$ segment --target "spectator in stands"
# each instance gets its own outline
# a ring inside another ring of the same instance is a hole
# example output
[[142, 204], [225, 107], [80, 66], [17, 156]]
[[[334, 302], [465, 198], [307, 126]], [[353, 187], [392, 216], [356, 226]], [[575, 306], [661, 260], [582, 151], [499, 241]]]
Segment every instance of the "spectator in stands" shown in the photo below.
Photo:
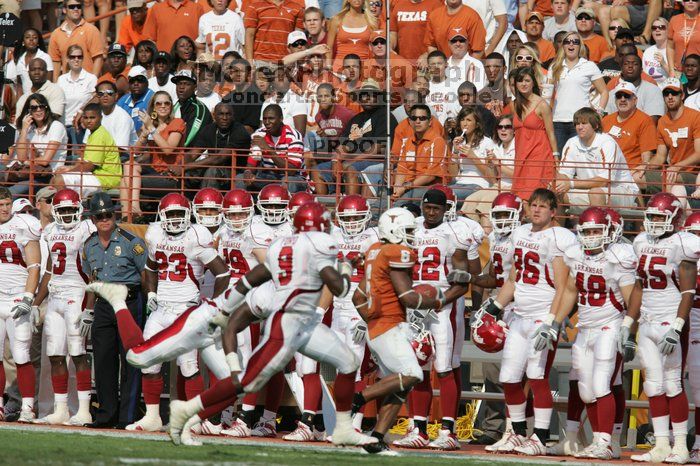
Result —
[[447, 59], [446, 68], [446, 76], [449, 81], [453, 83], [468, 81], [473, 82], [479, 91], [486, 85], [486, 80], [484, 67], [481, 61], [471, 57], [468, 53], [468, 46], [466, 33], [459, 32], [452, 35], [449, 40], [449, 47], [452, 55]]
[[508, 100], [508, 95], [505, 80], [505, 60], [501, 54], [494, 52], [486, 57], [484, 64], [485, 77], [487, 82], [486, 86], [477, 94], [477, 101], [484, 106], [496, 116], [500, 115], [505, 104]]
[[261, 89], [257, 86], [251, 75], [252, 69], [250, 64], [246, 59], [238, 58], [231, 61], [233, 90], [221, 99], [225, 102], [230, 102], [235, 108], [234, 117], [235, 121], [244, 125], [249, 133], [253, 133], [260, 125], [260, 117], [262, 108], [262, 104], [264, 100]]
[[95, 96], [97, 77], [83, 69], [82, 65], [84, 52], [79, 45], [73, 45], [68, 48], [68, 72], [60, 76], [57, 81], [57, 85], [64, 91], [65, 99], [65, 116], [66, 128], [70, 144], [78, 144], [83, 142], [83, 133], [80, 124], [75, 125], [75, 120], [81, 118], [82, 111], [82, 107]]
[[697, 95], [700, 90], [700, 55], [692, 54], [687, 56], [683, 64], [683, 73], [684, 74], [687, 82], [683, 84], [684, 96], [685, 100]]
[[238, 54], [235, 52], [227, 52], [221, 61], [221, 74], [219, 82], [215, 86], [214, 91], [222, 97], [222, 99], [239, 85], [248, 84], [247, 82], [243, 81], [247, 76], [239, 74], [239, 69], [244, 71], [243, 67], [239, 68], [234, 66], [234, 61], [238, 59]]
[[552, 42], [542, 37], [542, 35], [544, 28], [544, 18], [542, 14], [536, 11], [531, 11], [526, 17], [525, 31], [527, 36], [528, 42], [531, 42], [537, 45], [538, 55], [541, 62], [549, 60], [555, 56], [555, 51]]
[[222, 99], [218, 94], [213, 91], [217, 80], [215, 72], [203, 68], [198, 74], [198, 78], [196, 94], [197, 99], [203, 103], [212, 114], [216, 106]]
[[668, 20], [661, 16], [653, 21], [651, 28], [651, 36], [654, 43], [645, 49], [643, 55], [643, 71], [656, 80], [659, 85], [672, 73], [667, 58], [668, 24]]
[[610, 53], [610, 48], [607, 43], [606, 39], [594, 32], [595, 21], [596, 17], [594, 11], [588, 7], [579, 7], [576, 11], [576, 26], [579, 35], [588, 50], [588, 59], [596, 64], [604, 57]]
[[23, 33], [21, 44], [13, 50], [13, 59], [6, 63], [5, 78], [15, 82], [17, 93], [27, 94], [31, 92], [31, 82], [28, 71], [28, 66], [32, 59], [37, 58], [44, 60], [47, 65], [47, 70], [53, 74], [53, 63], [50, 57], [46, 52], [46, 45], [44, 40], [40, 31], [32, 28], [27, 28]]
[[327, 42], [329, 49], [327, 56], [327, 66], [337, 71], [343, 66], [340, 60], [334, 60], [333, 50], [336, 57], [344, 57], [349, 54], [355, 54], [363, 61], [369, 59], [371, 32], [381, 27], [375, 16], [371, 14], [368, 0], [344, 0], [342, 10], [331, 19], [328, 27]]
[[[495, 126], [497, 121], [493, 113], [483, 105], [477, 101], [477, 94], [475, 85], [469, 81], [465, 81], [458, 86], [457, 93], [457, 101], [454, 106], [454, 112], [457, 113], [466, 107], [473, 108], [476, 112], [484, 130], [484, 134], [493, 134], [495, 130]], [[449, 131], [457, 127], [457, 123], [455, 118], [448, 118], [445, 123], [445, 130]]]
[[[426, 51], [422, 39], [427, 32], [427, 17], [431, 11], [443, 5], [443, 2], [439, 0], [397, 0], [390, 3], [390, 47], [403, 57], [409, 60], [416, 60]], [[404, 40], [398, 41], [399, 36]], [[410, 38], [413, 40], [407, 40], [404, 38]]]
[[[589, 93], [592, 85], [600, 96], [599, 106], [604, 109], [607, 104], [609, 92], [602, 75], [596, 64], [586, 58], [586, 50], [581, 36], [577, 33], [568, 33], [563, 40], [563, 45], [549, 71], [548, 76], [549, 82], [554, 85], [554, 91], [553, 118], [558, 150], [560, 154], [565, 143], [576, 134], [573, 122], [573, 115], [578, 109], [589, 106]], [[577, 16], [577, 23], [589, 21], [584, 17], [591, 17], [587, 10]], [[578, 20], [579, 16], [583, 19]]]
[[[387, 65], [389, 66], [388, 74], [390, 78], [392, 93], [392, 102], [396, 102], [400, 101], [400, 93], [405, 89], [410, 87], [415, 77], [415, 68], [413, 64], [396, 53], [389, 50], [386, 35], [386, 31], [382, 30], [372, 31], [370, 38], [370, 58], [366, 63], [364, 77], [373, 79], [379, 83], [382, 87], [386, 87]], [[387, 53], [390, 57], [387, 63]], [[460, 58], [465, 58], [463, 53]], [[457, 66], [462, 63], [456, 63], [455, 66]], [[466, 59], [464, 63], [469, 62]], [[466, 54], [466, 46], [464, 50]]]
[[189, 37], [193, 42], [198, 35], [198, 25], [199, 19], [204, 13], [204, 7], [202, 3], [185, 0], [167, 0], [156, 3], [152, 8], [145, 23], [143, 35], [145, 39], [154, 40], [159, 51], [168, 51], [182, 35]]
[[408, 118], [408, 114], [413, 105], [424, 102], [424, 100], [418, 91], [413, 89], [409, 89], [404, 92], [402, 104], [392, 111], [392, 113], [396, 119], [399, 124]]
[[100, 124], [111, 136], [120, 150], [126, 157], [130, 150], [130, 146], [134, 145], [136, 138], [135, 126], [130, 113], [117, 106], [118, 95], [116, 91], [116, 87], [114, 83], [110, 81], [103, 81], [97, 85], [96, 94], [98, 98], [99, 105], [102, 111], [101, 120]]
[[253, 133], [250, 154], [245, 171], [236, 175], [236, 187], [248, 190], [258, 191], [268, 184], [272, 183], [287, 182], [290, 193], [307, 190], [307, 182], [303, 174], [303, 155], [304, 151], [303, 136], [291, 126], [284, 124], [282, 108], [276, 104], [271, 104], [263, 110], [262, 118], [264, 127]]
[[244, 53], [245, 57], [249, 62], [254, 63], [256, 68], [267, 65], [274, 65], [287, 54], [287, 38], [289, 33], [296, 29], [303, 29], [304, 5], [294, 2], [284, 2], [279, 4], [271, 3], [265, 0], [254, 0], [246, 4], [244, 19], [244, 25], [246, 29]]
[[170, 72], [171, 64], [171, 59], [169, 53], [161, 51], [156, 54], [154, 61], [154, 76], [150, 78], [148, 82], [150, 90], [154, 92], [161, 91], [165, 91], [170, 94], [173, 101], [177, 99], [176, 88], [175, 84], [172, 81], [172, 76]]
[[621, 45], [615, 49], [615, 54], [601, 61], [598, 66], [604, 77], [612, 78], [620, 76], [622, 68], [622, 63], [625, 56], [632, 54], [637, 54], [637, 49], [633, 42]]
[[576, 20], [575, 16], [571, 10], [569, 0], [551, 0], [553, 16], [545, 19], [544, 26], [544, 30], [542, 34], [543, 38], [547, 40], [553, 41], [556, 34], [561, 31], [568, 32], [574, 32], [577, 30], [576, 25]]
[[106, 66], [107, 70], [100, 78], [100, 81], [107, 80], [115, 82], [120, 97], [121, 96], [128, 92], [129, 84], [128, 75], [130, 68], [127, 64], [127, 53], [123, 45], [116, 43], [111, 45], [108, 50]]
[[637, 108], [637, 89], [633, 84], [622, 80], [613, 91], [612, 95], [615, 101], [617, 112], [610, 114], [603, 118], [603, 131], [613, 137], [620, 147], [630, 169], [634, 180], [639, 186], [643, 185], [648, 165], [657, 146], [655, 123], [651, 117]]
[[410, 138], [402, 144], [398, 158], [396, 175], [393, 179], [392, 199], [420, 199], [432, 184], [438, 183], [442, 184], [447, 178], [447, 172], [444, 168], [448, 165], [447, 145], [441, 135], [429, 131], [431, 120], [430, 108], [424, 104], [417, 104], [411, 108], [409, 117], [410, 125], [413, 131]]
[[657, 150], [649, 164], [650, 171], [647, 171], [647, 191], [651, 193], [661, 191], [662, 179], [662, 174], [660, 170], [665, 169], [665, 190], [677, 195], [685, 207], [687, 206], [686, 191], [688, 186], [688, 194], [694, 191], [695, 176], [700, 160], [700, 113], [683, 105], [683, 91], [680, 81], [675, 78], [668, 78], [662, 86], [662, 91], [667, 113], [658, 120], [657, 129]]
[[517, 68], [529, 67], [533, 69], [540, 89], [546, 84], [547, 80], [541, 61], [538, 57], [537, 50], [527, 44], [519, 45], [515, 50], [515, 53], [511, 55], [511, 62], [509, 68], [511, 72]]
[[[296, 129], [303, 135], [306, 133], [307, 120], [309, 111], [309, 104], [306, 98], [296, 93], [290, 88], [291, 84], [290, 78], [285, 67], [278, 67], [274, 75], [274, 80], [272, 84], [273, 90], [273, 94], [262, 105], [262, 112], [271, 104], [277, 104], [282, 108], [284, 124]], [[262, 120], [262, 113], [260, 116]]]
[[182, 175], [184, 166], [184, 157], [181, 148], [184, 142], [186, 131], [186, 124], [182, 119], [174, 117], [173, 102], [168, 93], [164, 91], [157, 91], [149, 103], [147, 112], [139, 114], [143, 124], [136, 145], [139, 147], [148, 146], [136, 160], [133, 164], [125, 164], [125, 175], [120, 186], [120, 197], [123, 208], [121, 215], [125, 216], [131, 213], [137, 216], [142, 216], [140, 201], [142, 195], [151, 198], [158, 198], [181, 186], [180, 176]]
[[454, 135], [450, 143], [453, 160], [451, 164], [451, 171], [455, 176], [450, 187], [454, 190], [457, 200], [462, 201], [478, 190], [488, 188], [495, 180], [496, 171], [494, 166], [487, 162], [495, 156], [495, 145], [492, 139], [486, 135], [484, 128], [475, 109], [467, 107], [461, 110], [456, 119], [458, 124], [457, 131], [450, 133]]
[[29, 95], [35, 93], [41, 94], [45, 96], [49, 104], [51, 111], [60, 118], [63, 118], [66, 100], [64, 92], [60, 86], [48, 80], [48, 72], [46, 62], [40, 58], [35, 58], [29, 62], [29, 76], [31, 83], [30, 93], [22, 95], [18, 100], [16, 106], [16, 114], [19, 115]]
[[445, 54], [450, 54], [448, 41], [450, 36], [460, 31], [467, 31], [470, 56], [481, 59], [485, 50], [486, 34], [483, 21], [475, 10], [463, 4], [461, 0], [446, 0], [445, 4], [431, 11], [428, 15], [428, 23], [427, 32], [424, 36], [424, 48], [428, 51], [421, 56], [424, 65], [428, 54], [437, 49]]
[[348, 54], [343, 59], [340, 81], [336, 86], [338, 103], [342, 104], [350, 109], [359, 113], [362, 109], [357, 102], [352, 99], [351, 95], [357, 88], [361, 86], [362, 72], [362, 60], [355, 54]]
[[[564, 38], [568, 32], [566, 31], [560, 31], [556, 33], [553, 41], [555, 49], [557, 53], [562, 47]], [[542, 64], [543, 68], [549, 69], [556, 58], [556, 54], [555, 57], [547, 61]]]
[[[626, 81], [632, 83], [636, 88], [636, 93], [638, 101], [638, 108], [656, 120], [664, 113], [663, 97], [661, 91], [658, 86], [642, 79], [641, 75], [642, 71], [642, 59], [636, 54], [630, 54], [623, 57], [622, 68], [621, 81]], [[614, 99], [609, 99], [606, 110], [610, 112], [614, 111], [615, 107]]]
[[640, 43], [648, 43], [652, 35], [651, 24], [652, 20], [660, 16], [662, 12], [662, 0], [631, 0], [623, 4], [614, 3], [610, 5], [588, 0], [584, 4], [594, 10], [598, 18], [603, 35], [609, 38], [609, 43], [612, 43], [610, 27], [616, 19], [624, 21], [630, 29], [640, 32]]
[[145, 0], [127, 0], [127, 7], [129, 14], [122, 20], [118, 30], [117, 42], [123, 44], [128, 53], [146, 38], [144, 34], [144, 27], [149, 15], [149, 9], [146, 5]]
[[128, 113], [131, 117], [134, 123], [134, 128], [137, 133], [141, 130], [142, 123], [139, 116], [140, 112], [145, 111], [154, 92], [148, 88], [148, 80], [146, 70], [141, 65], [136, 65], [129, 70], [128, 77], [129, 93], [124, 95], [118, 100], [117, 105]]
[[187, 180], [194, 178], [201, 187], [212, 187], [219, 190], [227, 190], [231, 187], [232, 171], [234, 175], [244, 170], [251, 145], [251, 137], [243, 125], [234, 120], [235, 107], [231, 104], [226, 102], [220, 102], [215, 107], [213, 113], [214, 123], [203, 127], [190, 147], [200, 148], [186, 165]]
[[181, 145], [188, 147], [202, 128], [212, 122], [211, 114], [205, 104], [200, 101], [195, 97], [196, 83], [196, 79], [192, 71], [186, 70], [182, 70], [175, 74], [171, 80], [176, 86], [177, 101], [173, 110], [175, 116], [179, 116], [185, 122], [187, 130], [185, 138]]
[[608, 36], [612, 44], [612, 50], [613, 52], [621, 45], [629, 43], [634, 45], [634, 35], [627, 22], [620, 18], [615, 18], [610, 23], [608, 27]]
[[556, 183], [556, 193], [563, 197], [564, 202], [576, 205], [634, 207], [639, 188], [633, 179], [621, 149], [612, 137], [602, 132], [603, 128], [601, 119], [597, 112], [590, 108], [582, 108], [575, 113], [574, 118], [577, 135], [569, 140], [565, 146]]
[[303, 24], [309, 41], [309, 45], [314, 46], [314, 45], [325, 44], [327, 40], [326, 25], [326, 18], [322, 10], [313, 6], [305, 8]]
[[145, 40], [138, 43], [135, 48], [134, 58], [131, 66], [142, 66], [146, 71], [147, 78], [151, 78], [155, 75], [154, 70], [154, 62], [155, 58], [158, 53], [157, 49], [155, 47], [155, 43], [149, 40]]
[[99, 31], [95, 26], [85, 21], [83, 17], [82, 0], [66, 0], [63, 6], [64, 22], [51, 33], [49, 44], [49, 54], [53, 62], [53, 81], [67, 70], [67, 50], [70, 45], [80, 45], [84, 53], [84, 59], [83, 66], [87, 71], [97, 75], [101, 74], [105, 46]]
[[448, 118], [455, 118], [460, 109], [456, 103], [457, 99], [454, 90], [454, 83], [449, 81], [446, 76], [447, 58], [443, 52], [436, 50], [428, 54], [428, 67], [430, 78], [429, 93], [426, 99], [426, 103], [431, 109], [431, 114], [436, 116], [443, 125]]
[[[7, 182], [15, 183], [9, 189], [15, 196], [30, 193], [30, 183], [44, 185], [50, 181], [54, 170], [61, 166], [65, 163], [67, 152], [66, 145], [68, 141], [66, 130], [64, 126], [49, 109], [48, 100], [41, 94], [30, 94], [17, 118], [19, 135], [15, 146], [16, 150], [14, 162], [8, 165]], [[30, 169], [33, 174], [30, 179]]]
[[508, 29], [508, 22], [506, 6], [504, 0], [489, 0], [485, 1], [479, 0], [466, 0], [464, 4], [475, 10], [483, 22], [486, 33], [485, 37], [486, 47], [483, 56], [486, 56], [494, 51]]
[[698, 14], [700, 10], [698, 3], [691, 0], [686, 0], [681, 3], [684, 14], [674, 16], [669, 20], [667, 50], [667, 56], [669, 64], [673, 67], [673, 76], [680, 77], [683, 70], [683, 63], [685, 57], [695, 54], [700, 54], [700, 25], [697, 24]]
[[192, 39], [184, 35], [177, 38], [170, 48], [170, 55], [172, 60], [171, 65], [171, 74], [176, 75], [178, 71], [185, 70], [194, 70], [194, 67], [197, 56], [196, 55], [196, 45], [193, 39]]
[[109, 190], [119, 186], [122, 174], [122, 167], [118, 149], [111, 135], [101, 124], [102, 112], [99, 104], [91, 103], [85, 106], [82, 117], [83, 125], [90, 133], [87, 140], [82, 159], [72, 165], [65, 165], [54, 170], [55, 175], [51, 182], [52, 186], [59, 190], [69, 188], [79, 191], [84, 198], [99, 190]]
[[239, 53], [243, 53], [243, 47], [245, 39], [245, 28], [241, 16], [236, 12], [228, 8], [232, 0], [216, 0], [209, 2], [213, 9], [200, 17], [198, 27], [199, 33], [196, 40], [197, 52], [210, 52], [216, 60], [222, 60], [225, 54], [230, 51], [234, 51]]

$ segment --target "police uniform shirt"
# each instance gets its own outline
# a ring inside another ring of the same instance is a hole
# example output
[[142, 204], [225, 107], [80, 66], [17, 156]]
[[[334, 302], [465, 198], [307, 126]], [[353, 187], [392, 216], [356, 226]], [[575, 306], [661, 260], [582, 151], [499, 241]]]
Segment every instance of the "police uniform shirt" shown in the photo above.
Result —
[[107, 249], [103, 247], [97, 233], [93, 233], [86, 241], [83, 247], [82, 257], [85, 271], [92, 279], [112, 283], [118, 283], [128, 285], [141, 285], [141, 273], [145, 268], [147, 257], [144, 240], [118, 227], [112, 233]]

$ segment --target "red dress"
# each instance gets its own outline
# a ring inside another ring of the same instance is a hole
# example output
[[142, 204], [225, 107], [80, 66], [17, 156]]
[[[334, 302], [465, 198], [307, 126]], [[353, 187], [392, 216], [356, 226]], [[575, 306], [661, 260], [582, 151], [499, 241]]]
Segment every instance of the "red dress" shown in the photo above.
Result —
[[512, 189], [514, 193], [526, 201], [536, 188], [549, 188], [555, 177], [555, 171], [556, 163], [543, 120], [532, 110], [522, 122], [517, 114], [513, 111], [513, 121], [515, 132], [515, 163]]

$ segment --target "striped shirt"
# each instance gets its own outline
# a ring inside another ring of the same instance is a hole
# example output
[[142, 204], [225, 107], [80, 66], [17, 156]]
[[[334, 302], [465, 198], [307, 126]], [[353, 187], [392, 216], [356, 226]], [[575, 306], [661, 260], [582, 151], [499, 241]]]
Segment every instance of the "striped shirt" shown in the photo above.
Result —
[[280, 60], [288, 54], [287, 41], [288, 34], [296, 29], [303, 29], [304, 4], [293, 0], [286, 0], [279, 6], [268, 0], [255, 0], [246, 4], [244, 25], [246, 29], [251, 28], [256, 29], [253, 50], [254, 60], [275, 61]]
[[[275, 151], [277, 156], [287, 159], [289, 168], [301, 171], [304, 169], [303, 158], [304, 150], [303, 137], [299, 131], [287, 125], [283, 125], [281, 133], [279, 137], [274, 137], [267, 132], [264, 127], [257, 130], [251, 137], [259, 136], [263, 136], [267, 144]], [[278, 169], [271, 157], [257, 145], [253, 145], [250, 151], [250, 155], [248, 159], [248, 166], [253, 167], [258, 167], [262, 169], [273, 169], [282, 175], [282, 171]]]

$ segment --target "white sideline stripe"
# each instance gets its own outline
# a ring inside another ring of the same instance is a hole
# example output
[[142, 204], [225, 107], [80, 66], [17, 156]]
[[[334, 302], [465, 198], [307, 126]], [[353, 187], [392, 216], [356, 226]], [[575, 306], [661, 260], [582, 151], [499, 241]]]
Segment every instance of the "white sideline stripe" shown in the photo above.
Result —
[[[431, 459], [440, 459], [465, 462], [469, 460], [480, 461], [487, 463], [494, 462], [535, 465], [560, 465], [564, 463], [568, 466], [610, 466], [609, 462], [576, 461], [557, 459], [548, 459], [544, 457], [515, 457], [487, 454], [452, 454], [429, 451], [422, 452], [401, 450], [398, 456], [417, 457], [423, 457]], [[12, 431], [75, 434], [93, 437], [103, 436], [113, 438], [118, 438], [170, 442], [170, 438], [164, 433], [131, 433], [122, 430], [114, 431], [99, 431], [90, 429], [64, 428], [57, 426], [53, 426], [7, 423], [0, 423], [0, 431]], [[239, 445], [259, 447], [263, 446], [301, 452], [311, 451], [315, 452], [338, 453], [351, 455], [360, 454], [367, 455], [361, 450], [350, 447], [338, 447], [320, 444], [307, 445], [289, 442], [285, 443], [268, 441], [262, 438], [253, 440], [226, 438], [219, 436], [196, 436], [206, 445]], [[117, 458], [121, 462], [133, 464], [157, 464], [161, 463], [176, 464], [191, 464], [204, 466], [235, 465], [248, 464], [244, 462], [201, 462], [139, 458]], [[262, 452], [253, 454], [257, 456], [269, 456]]]

